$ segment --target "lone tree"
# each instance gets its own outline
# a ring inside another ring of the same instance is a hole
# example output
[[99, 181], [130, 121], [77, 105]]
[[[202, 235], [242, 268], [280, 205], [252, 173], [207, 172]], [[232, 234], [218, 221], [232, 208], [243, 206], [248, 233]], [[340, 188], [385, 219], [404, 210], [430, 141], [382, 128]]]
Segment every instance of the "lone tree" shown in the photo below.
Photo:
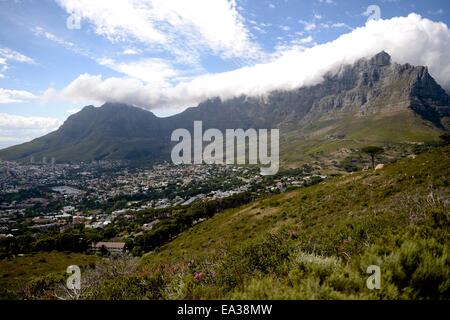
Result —
[[450, 144], [450, 133], [447, 132], [447, 133], [442, 134], [440, 137], [441, 140], [446, 144]]
[[362, 152], [367, 154], [371, 156], [372, 164], [372, 169], [375, 169], [375, 156], [384, 152], [384, 150], [382, 147], [374, 146], [368, 146], [361, 149]]

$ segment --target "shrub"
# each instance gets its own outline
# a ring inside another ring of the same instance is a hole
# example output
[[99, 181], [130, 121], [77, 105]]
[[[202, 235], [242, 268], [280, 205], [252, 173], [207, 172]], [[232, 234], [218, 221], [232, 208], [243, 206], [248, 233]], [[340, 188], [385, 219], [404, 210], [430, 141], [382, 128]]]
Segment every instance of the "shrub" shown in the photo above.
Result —
[[219, 264], [217, 271], [219, 285], [223, 286], [225, 290], [229, 290], [242, 283], [248, 277], [260, 273], [268, 273], [276, 271], [288, 257], [289, 253], [287, 245], [283, 239], [272, 234], [266, 237], [254, 240], [242, 246], [227, 253], [223, 259]]
[[41, 277], [37, 277], [31, 280], [30, 283], [23, 288], [21, 293], [21, 297], [25, 299], [56, 299], [55, 291], [65, 282], [65, 277], [61, 274], [52, 273]]
[[153, 274], [155, 275], [142, 277], [138, 275], [120, 276], [113, 277], [105, 281], [100, 287], [94, 299], [109, 300], [130, 300], [153, 299], [161, 298], [164, 286], [163, 280], [160, 273]]

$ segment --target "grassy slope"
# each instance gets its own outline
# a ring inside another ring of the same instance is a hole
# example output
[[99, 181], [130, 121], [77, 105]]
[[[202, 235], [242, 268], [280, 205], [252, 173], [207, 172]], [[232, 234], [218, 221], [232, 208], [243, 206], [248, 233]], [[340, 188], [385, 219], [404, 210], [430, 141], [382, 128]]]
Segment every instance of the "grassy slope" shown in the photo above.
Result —
[[[120, 298], [208, 299], [213, 298], [295, 299], [384, 298], [450, 298], [450, 218], [447, 211], [450, 197], [450, 147], [440, 147], [420, 155], [415, 159], [404, 159], [375, 172], [367, 171], [335, 178], [317, 185], [262, 199], [240, 208], [225, 211], [183, 233], [168, 244], [144, 256], [140, 263], [150, 277], [137, 275], [112, 277], [98, 287], [101, 299]], [[7, 293], [31, 283], [38, 288], [55, 280], [60, 281], [68, 265], [75, 264], [82, 266], [97, 261], [95, 256], [51, 252], [0, 261], [0, 298], [18, 297]], [[380, 292], [368, 290], [365, 286], [366, 274], [365, 268], [371, 264], [381, 265], [383, 272], [383, 286]], [[198, 270], [205, 275], [201, 283], [195, 283], [193, 276]]]
[[95, 256], [73, 253], [52, 252], [48, 253], [39, 253], [22, 257], [17, 257], [10, 260], [6, 259], [0, 260], [0, 298], [5, 297], [7, 291], [20, 289], [35, 279], [52, 273], [65, 274], [67, 267], [71, 265], [77, 265], [82, 266], [97, 262], [99, 258]]
[[[448, 148], [424, 154], [415, 159], [404, 159], [388, 166], [383, 170], [375, 172], [367, 171], [333, 179], [314, 186], [274, 196], [245, 206], [241, 208], [228, 210], [201, 224], [192, 228], [170, 243], [162, 247], [156, 252], [149, 253], [144, 259], [150, 262], [177, 260], [183, 257], [187, 259], [216, 252], [229, 246], [241, 245], [242, 241], [256, 237], [263, 232], [278, 230], [285, 227], [299, 228], [307, 243], [318, 246], [330, 242], [329, 230], [342, 229], [343, 234], [349, 233], [348, 224], [357, 221], [364, 221], [368, 224], [381, 223], [380, 228], [398, 228], [407, 222], [407, 218], [396, 206], [401, 198], [416, 195], [426, 195], [430, 185], [448, 191], [450, 172], [450, 156]], [[333, 242], [329, 244], [334, 246], [345, 240], [344, 236], [338, 243]]]
[[[330, 158], [331, 153], [334, 160], [339, 160], [341, 154], [339, 151], [343, 149], [358, 148], [369, 145], [404, 144], [412, 143], [437, 141], [442, 131], [438, 129], [409, 110], [400, 110], [402, 111], [386, 114], [386, 113], [370, 116], [363, 118], [346, 118], [338, 120], [320, 122], [311, 127], [300, 130], [294, 130], [289, 132], [282, 138], [281, 147], [282, 162], [288, 165], [310, 163], [321, 158], [325, 159]], [[328, 140], [324, 137], [328, 135], [337, 135], [344, 137], [338, 140]]]
[[[328, 299], [351, 298], [367, 299], [378, 298], [388, 299], [450, 298], [450, 218], [448, 212], [450, 193], [450, 147], [440, 147], [420, 155], [415, 159], [403, 159], [376, 172], [366, 171], [340, 177], [316, 185], [256, 201], [240, 208], [225, 211], [185, 232], [168, 244], [144, 256], [141, 261], [143, 272], [122, 276], [111, 275], [95, 288], [96, 293], [85, 298], [120, 299], [128, 298], [197, 299], [226, 298], [285, 299]], [[89, 264], [96, 257], [70, 254], [71, 259], [63, 253], [50, 253], [0, 261], [1, 288], [17, 288], [36, 278], [57, 273], [62, 274], [69, 264]], [[365, 286], [367, 265], [380, 265], [382, 269], [382, 291], [370, 291]], [[194, 278], [194, 272], [203, 272], [202, 281], [196, 282]], [[7, 296], [4, 290], [0, 296]]]
[[[442, 206], [449, 206], [450, 148], [446, 147], [427, 152], [414, 159], [403, 159], [376, 172], [367, 171], [341, 177], [310, 187], [264, 199], [238, 209], [228, 210], [194, 227], [157, 251], [149, 253], [143, 257], [143, 263], [152, 269], [156, 266], [195, 265], [197, 269], [185, 271], [185, 275], [196, 270], [218, 274], [208, 285], [194, 287], [177, 297], [186, 298], [293, 298], [297, 299], [374, 298], [416, 298], [449, 296], [450, 292], [449, 274], [450, 266], [449, 220]], [[370, 292], [365, 287], [365, 267], [373, 263], [380, 265], [386, 270], [382, 293]], [[270, 233], [279, 235], [289, 246], [290, 258], [266, 262], [280, 252], [278, 245], [261, 237]]]

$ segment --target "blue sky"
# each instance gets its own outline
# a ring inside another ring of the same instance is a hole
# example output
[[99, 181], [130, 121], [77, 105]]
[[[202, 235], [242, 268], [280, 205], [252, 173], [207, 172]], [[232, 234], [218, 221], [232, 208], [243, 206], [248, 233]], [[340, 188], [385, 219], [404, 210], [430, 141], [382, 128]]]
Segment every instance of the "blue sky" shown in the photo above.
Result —
[[[301, 69], [302, 79], [282, 78], [291, 66], [305, 64], [310, 58], [302, 54], [331, 56], [338, 46], [327, 45], [327, 51], [321, 47], [347, 34], [357, 40], [357, 29], [365, 26], [368, 19], [367, 8], [373, 4], [379, 7], [382, 21], [397, 17], [406, 17], [411, 13], [418, 13], [421, 18], [410, 18], [407, 23], [424, 26], [427, 35], [441, 33], [440, 42], [447, 42], [448, 31], [436, 22], [450, 23], [450, 2], [443, 0], [410, 1], [402, 0], [367, 1], [321, 0], [304, 1], [294, 0], [191, 0], [133, 0], [113, 1], [91, 0], [0, 0], [0, 148], [22, 142], [41, 135], [56, 128], [71, 114], [87, 104], [99, 105], [106, 100], [125, 102], [149, 109], [161, 116], [173, 114], [208, 97], [218, 95], [226, 97], [238, 93], [257, 93], [281, 86], [307, 84], [306, 76], [314, 74], [321, 64], [306, 65]], [[448, 66], [444, 58], [428, 57], [426, 61], [418, 50], [413, 54], [401, 51], [389, 38], [396, 35], [385, 31], [378, 42], [384, 43], [401, 62], [429, 62], [436, 71]], [[406, 23], [393, 19], [389, 25], [372, 26], [367, 32], [400, 28]], [[271, 83], [257, 83], [262, 78], [271, 78], [271, 70], [277, 67], [281, 70]], [[432, 44], [440, 57], [446, 49], [447, 44]], [[356, 57], [340, 54], [340, 61], [350, 62]], [[365, 54], [385, 47], [368, 42], [371, 48]], [[257, 82], [253, 88], [240, 81]], [[430, 28], [423, 18], [436, 23]], [[422, 40], [419, 28], [412, 28]], [[330, 67], [338, 62], [330, 59]], [[353, 39], [352, 45], [358, 46], [358, 41]], [[433, 42], [430, 38], [424, 46]]]

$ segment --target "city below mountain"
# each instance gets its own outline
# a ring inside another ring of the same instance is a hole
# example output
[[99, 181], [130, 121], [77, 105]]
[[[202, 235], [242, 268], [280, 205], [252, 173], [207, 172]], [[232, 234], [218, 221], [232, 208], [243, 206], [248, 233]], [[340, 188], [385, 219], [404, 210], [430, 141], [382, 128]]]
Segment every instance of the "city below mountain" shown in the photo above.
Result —
[[[224, 318], [228, 315], [283, 318], [304, 308], [309, 300], [433, 301], [433, 310], [450, 297], [450, 13], [443, 1], [378, 1], [366, 6], [356, 1], [316, 0], [267, 2], [228, 0], [172, 1], [140, 0], [103, 1], [73, 0], [35, 1], [0, 1], [0, 271], [0, 300], [143, 300], [142, 307], [170, 318]], [[311, 311], [349, 314], [352, 306], [333, 303], [337, 310], [311, 305]], [[110, 303], [104, 308], [88, 303], [105, 318], [104, 310], [131, 312], [121, 304]], [[415, 314], [428, 303], [402, 304], [405, 311]], [[10, 313], [30, 309], [14, 303]]]
[[68, 118], [58, 130], [29, 142], [0, 151], [0, 159], [27, 161], [31, 158], [55, 158], [57, 162], [70, 162], [100, 160], [133, 160], [160, 161], [169, 159], [171, 146], [170, 136], [172, 131], [178, 128], [192, 129], [194, 120], [203, 121], [203, 128], [233, 129], [264, 128], [281, 128], [281, 158], [288, 163], [302, 162], [302, 157], [317, 152], [318, 147], [327, 143], [327, 152], [334, 152], [346, 147], [353, 147], [366, 144], [413, 143], [433, 140], [450, 127], [450, 100], [448, 95], [432, 77], [426, 67], [393, 63], [390, 56], [384, 51], [369, 59], [361, 59], [353, 65], [345, 65], [335, 72], [327, 74], [319, 85], [287, 91], [274, 91], [263, 97], [242, 96], [223, 101], [218, 98], [208, 100], [179, 114], [165, 118], [159, 118], [152, 113], [143, 109], [119, 103], [106, 103], [98, 108], [89, 105]]

